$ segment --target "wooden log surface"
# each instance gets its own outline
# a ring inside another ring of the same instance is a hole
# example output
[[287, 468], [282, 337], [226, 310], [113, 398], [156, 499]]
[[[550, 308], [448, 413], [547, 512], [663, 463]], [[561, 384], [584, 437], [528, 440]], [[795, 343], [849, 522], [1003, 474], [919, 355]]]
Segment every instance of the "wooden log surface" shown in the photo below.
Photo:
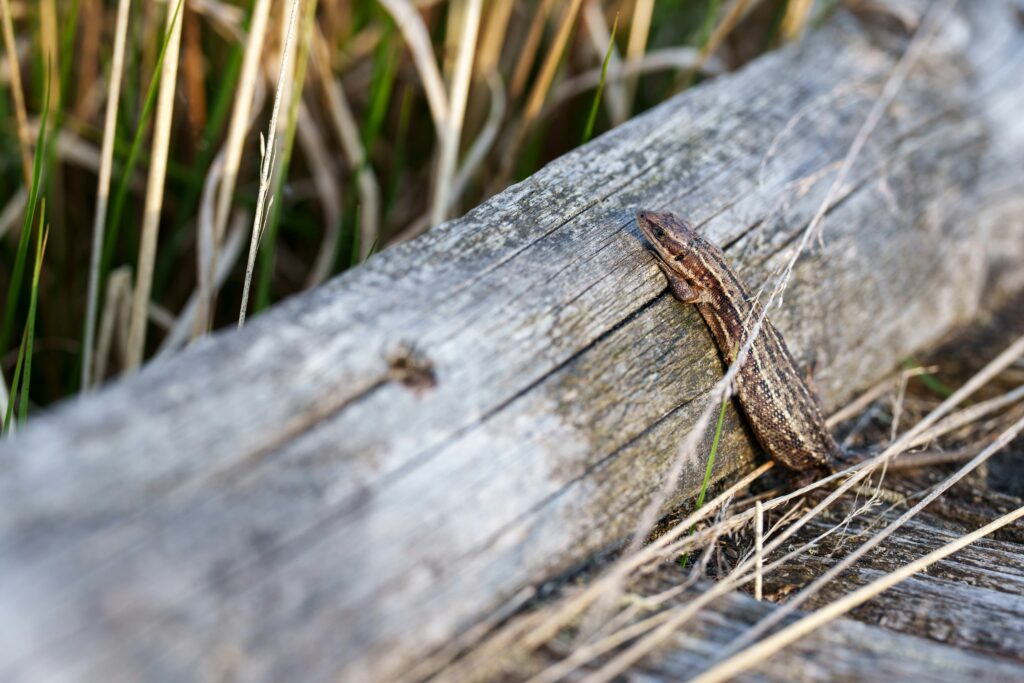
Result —
[[[1024, 666], [1011, 661], [1002, 660], [851, 620], [839, 619], [817, 630], [760, 664], [755, 671], [748, 671], [732, 679], [736, 683], [783, 681], [790, 683], [823, 683], [877, 681], [928, 681], [932, 683], [958, 683], [969, 680], [1012, 683], [1024, 676]], [[629, 681], [637, 683], [651, 683], [686, 680], [714, 663], [716, 657], [747, 629], [770, 614], [777, 606], [740, 594], [728, 594], [711, 607], [697, 614], [684, 635], [674, 635], [657, 661], [643, 664], [630, 673]]]
[[[904, 25], [888, 14], [839, 14], [803, 41], [685, 93], [561, 158], [467, 214], [259, 317], [239, 332], [224, 332], [87, 398], [68, 402], [0, 446], [0, 672], [2, 680], [239, 677], [249, 680], [380, 680], [399, 676], [430, 651], [503, 609], [516, 595], [626, 535], [662, 480], [722, 366], [697, 312], [671, 298], [632, 221], [636, 207], [676, 210], [721, 244], [747, 282], [768, 285], [814, 212], [909, 40]], [[835, 407], [924, 345], [1024, 284], [1024, 91], [1024, 34], [1011, 2], [961, 2], [935, 35], [861, 151], [827, 217], [822, 242], [801, 258], [774, 321], [800, 360], [813, 363], [825, 407]], [[747, 465], [755, 453], [735, 411], [729, 411], [716, 479]], [[688, 462], [673, 502], [696, 490], [705, 465]]]

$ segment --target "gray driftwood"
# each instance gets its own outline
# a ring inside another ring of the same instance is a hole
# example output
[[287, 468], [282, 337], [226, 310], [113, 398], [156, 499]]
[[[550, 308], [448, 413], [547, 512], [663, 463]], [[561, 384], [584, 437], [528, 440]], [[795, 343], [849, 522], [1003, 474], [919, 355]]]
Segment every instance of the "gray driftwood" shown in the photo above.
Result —
[[[0, 448], [0, 679], [89, 678], [304, 680], [371, 680], [398, 676], [429, 652], [497, 613], [524, 590], [626, 535], [654, 493], [722, 367], [705, 327], [692, 308], [675, 302], [638, 236], [631, 216], [637, 207], [676, 210], [724, 246], [743, 276], [756, 286], [768, 282], [827, 192], [836, 170], [908, 41], [904, 26], [888, 14], [840, 15], [802, 42], [673, 99], [561, 159], [464, 216], [254, 320], [241, 332], [223, 333], [84, 400], [67, 403]], [[822, 243], [800, 260], [775, 321], [801, 361], [816, 361], [816, 380], [826, 407], [835, 407], [921, 346], [975, 315], [987, 302], [1024, 285], [1024, 118], [1024, 35], [1009, 2], [964, 2], [943, 25], [867, 142], [826, 220]], [[731, 410], [716, 478], [747, 466], [755, 452]], [[704, 464], [687, 463], [674, 501], [695, 491]]]

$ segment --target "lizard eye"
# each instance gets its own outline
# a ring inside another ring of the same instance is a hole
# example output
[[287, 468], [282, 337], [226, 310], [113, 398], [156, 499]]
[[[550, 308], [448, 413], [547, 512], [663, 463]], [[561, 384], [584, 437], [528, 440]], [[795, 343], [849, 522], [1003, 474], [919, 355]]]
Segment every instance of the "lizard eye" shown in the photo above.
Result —
[[654, 235], [658, 238], [663, 238], [665, 237], [665, 233], [664, 231], [661, 227], [655, 226], [653, 230]]

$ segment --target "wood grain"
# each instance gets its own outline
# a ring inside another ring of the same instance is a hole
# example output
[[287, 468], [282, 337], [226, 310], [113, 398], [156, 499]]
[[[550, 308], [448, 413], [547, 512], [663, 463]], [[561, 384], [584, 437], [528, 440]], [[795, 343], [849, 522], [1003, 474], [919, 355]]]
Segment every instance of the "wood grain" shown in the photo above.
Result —
[[[3, 680], [142, 678], [157, 680], [239, 677], [248, 680], [382, 680], [401, 674], [425, 654], [477, 623], [519, 593], [626, 535], [657, 487], [722, 367], [708, 333], [693, 308], [672, 300], [631, 219], [638, 205], [683, 214], [721, 245], [747, 283], [766, 284], [826, 194], [829, 181], [909, 38], [893, 21], [841, 13], [804, 41], [676, 97], [551, 164], [462, 217], [279, 306], [237, 332], [223, 332], [98, 393], [56, 409], [0, 448], [0, 674]], [[1024, 36], [1008, 4], [963, 3], [928, 49], [861, 154], [826, 223], [823, 244], [800, 260], [781, 308], [771, 316], [800, 361], [816, 360], [816, 381], [827, 408], [836, 406], [905, 357], [1024, 284], [1023, 109]], [[747, 465], [755, 454], [736, 414], [731, 410], [716, 479]], [[410, 347], [436, 380], [433, 387], [409, 387], [395, 358]], [[694, 492], [704, 464], [688, 462], [674, 501]]]

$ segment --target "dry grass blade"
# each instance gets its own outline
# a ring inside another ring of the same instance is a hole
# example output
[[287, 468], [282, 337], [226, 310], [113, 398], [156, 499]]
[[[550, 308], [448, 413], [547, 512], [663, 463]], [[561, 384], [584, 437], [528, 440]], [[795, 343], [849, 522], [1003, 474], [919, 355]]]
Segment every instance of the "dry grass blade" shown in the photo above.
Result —
[[[8, 411], [9, 399], [9, 394], [6, 383], [2, 375], [0, 375], [0, 415], [6, 415]], [[12, 423], [11, 427], [13, 427]]]
[[329, 119], [335, 130], [349, 165], [356, 178], [356, 185], [360, 200], [359, 208], [360, 224], [360, 258], [365, 259], [379, 238], [380, 212], [380, 190], [378, 181], [361, 138], [358, 126], [341, 84], [331, 73], [329, 64], [330, 52], [325, 40], [319, 31], [314, 32], [313, 65], [324, 91]]
[[[455, 202], [461, 197], [473, 176], [486, 157], [496, 138], [507, 107], [505, 91], [499, 74], [495, 71], [488, 74], [487, 81], [491, 97], [491, 103], [487, 121], [467, 153], [465, 159], [454, 180], [448, 202], [448, 210], [450, 211]], [[424, 215], [389, 239], [388, 245], [398, 244], [414, 238], [423, 233], [429, 226], [429, 216]]]
[[[92, 376], [96, 381], [100, 381], [106, 376], [114, 339], [115, 327], [118, 317], [124, 321], [128, 320], [121, 313], [130, 309], [131, 291], [131, 274], [128, 266], [123, 266], [112, 271], [109, 276], [103, 310], [99, 323], [99, 330], [94, 358], [94, 367], [92, 371]], [[122, 352], [125, 350], [127, 331], [120, 335]]]
[[[224, 182], [224, 170], [227, 147], [223, 146], [219, 151], [211, 164], [204, 181], [202, 194], [200, 200], [197, 224], [197, 276], [196, 311], [192, 318], [192, 328], [189, 334], [193, 340], [206, 333], [212, 320], [212, 305], [219, 287], [215, 287], [210, 283], [211, 273], [221, 271], [220, 245], [215, 246], [215, 211], [214, 204], [218, 187]], [[253, 95], [254, 100], [247, 127], [252, 126], [256, 118], [256, 112], [262, 108], [266, 93], [261, 80], [256, 78]], [[219, 253], [215, 263], [214, 256], [215, 250]]]
[[726, 37], [730, 34], [746, 13], [751, 0], [736, 0], [724, 17], [717, 25], [701, 49], [700, 66], [715, 53]]
[[786, 10], [781, 25], [780, 29], [783, 36], [786, 41], [794, 40], [800, 37], [804, 31], [808, 23], [810, 14], [814, 4], [814, 0], [789, 0], [786, 6]]
[[754, 598], [759, 601], [762, 601], [763, 582], [763, 503], [759, 499], [755, 504], [755, 577]]
[[520, 50], [509, 88], [510, 96], [514, 101], [524, 90], [543, 36], [545, 23], [554, 5], [554, 0], [542, 0], [533, 16], [526, 38]]
[[133, 300], [125, 367], [128, 372], [141, 366], [145, 348], [148, 306], [152, 282], [160, 217], [164, 194], [164, 186], [174, 105], [174, 100], [182, 24], [181, 16], [184, 0], [168, 3], [167, 18], [168, 43], [162, 69], [150, 159], [149, 173], [141, 233], [141, 240], [133, 294]]
[[[234, 216], [222, 249], [221, 257], [217, 260], [217, 268], [211, 290], [214, 295], [222, 288], [237, 261], [242, 250], [245, 224], [252, 220], [243, 211], [237, 211]], [[159, 357], [167, 355], [181, 348], [187, 342], [191, 330], [195, 328], [198, 312], [198, 291], [194, 291], [162, 342], [156, 356]]]
[[107, 216], [117, 118], [123, 70], [130, 0], [119, 0], [114, 37], [114, 45], [106, 107], [93, 228], [92, 249], [90, 255], [85, 326], [83, 344], [83, 356], [80, 381], [81, 391], [87, 391], [92, 385], [93, 356], [99, 293], [99, 279]]
[[447, 217], [452, 184], [457, 162], [458, 152], [472, 72], [472, 68], [481, 14], [481, 0], [463, 0], [465, 4], [465, 15], [455, 63], [446, 130], [440, 137], [441, 150], [434, 195], [431, 208], [431, 225], [437, 225]]
[[[61, 82], [59, 44], [57, 32], [57, 12], [54, 0], [40, 0], [39, 5], [39, 34], [41, 51], [49, 65], [51, 87], [58, 93], [62, 93]], [[50, 102], [50, 108], [51, 120], [55, 120], [61, 106], [61, 97], [51, 97]]]
[[20, 66], [16, 46], [11, 13], [8, 0], [0, 0], [0, 11], [3, 24], [3, 35], [10, 71], [11, 92], [14, 105], [22, 168], [23, 178], [26, 188], [32, 184], [32, 156], [31, 152], [32, 140], [28, 130], [25, 100], [20, 71]]
[[566, 8], [553, 43], [546, 56], [540, 71], [531, 91], [525, 107], [523, 129], [528, 129], [530, 124], [540, 112], [573, 30], [582, 0], [572, 0], [570, 5]]
[[76, 65], [75, 84], [76, 96], [74, 104], [74, 116], [79, 120], [93, 120], [96, 114], [98, 102], [93, 94], [105, 87], [99, 82], [100, 56], [106, 31], [105, 19], [106, 17], [105, 4], [99, 0], [80, 0], [78, 7], [78, 24], [81, 28], [81, 35], [75, 57]]
[[478, 76], [485, 76], [497, 69], [505, 41], [509, 21], [513, 7], [513, 0], [493, 0], [488, 3], [489, 11], [477, 52], [475, 62], [475, 71]]
[[[223, 149], [224, 158], [220, 180], [217, 186], [216, 205], [212, 218], [212, 234], [206, 235], [201, 229], [197, 254], [198, 306], [193, 333], [194, 338], [204, 334], [211, 327], [213, 299], [211, 279], [217, 268], [218, 256], [228, 218], [236, 184], [246, 134], [252, 124], [252, 114], [259, 74], [259, 64], [269, 16], [270, 0], [257, 0], [253, 6], [237, 91]], [[204, 189], [203, 205], [207, 203], [207, 189]], [[201, 228], [206, 223], [200, 221]]]
[[710, 670], [692, 679], [693, 683], [718, 683], [732, 678], [807, 634], [842, 615], [902, 581], [925, 569], [929, 566], [1024, 516], [1024, 505], [975, 531], [957, 539], [836, 601], [817, 610], [754, 646], [719, 664]]
[[[636, 0], [634, 7], [626, 52], [626, 63], [635, 63], [641, 59], [646, 49], [654, 7], [654, 0]], [[628, 112], [635, 98], [636, 84], [636, 78], [628, 78], [624, 84], [624, 96]]]
[[507, 101], [504, 87], [500, 74], [496, 71], [490, 71], [486, 78], [490, 95], [490, 108], [487, 120], [468, 151], [455, 179], [449, 199], [449, 211], [454, 202], [462, 195], [470, 180], [486, 157], [496, 138], [507, 108]]
[[342, 213], [341, 196], [339, 189], [341, 183], [334, 173], [325, 142], [316, 126], [312, 116], [304, 104], [300, 102], [298, 112], [298, 122], [296, 130], [299, 142], [310, 170], [323, 212], [324, 224], [324, 235], [315, 261], [306, 280], [306, 287], [312, 287], [326, 280], [330, 273], [340, 237]]
[[422, 81], [430, 110], [439, 136], [446, 128], [449, 113], [443, 80], [433, 54], [430, 38], [422, 19], [413, 6], [406, 0], [379, 0], [381, 5], [390, 13], [408, 45], [415, 65]]
[[930, 442], [944, 434], [975, 422], [985, 416], [1024, 399], [1024, 386], [1020, 386], [1000, 396], [980, 402], [948, 417], [928, 430], [921, 433], [908, 444], [908, 448], [919, 446]]
[[247, 306], [256, 256], [265, 221], [265, 215], [270, 209], [268, 197], [270, 191], [277, 136], [277, 126], [285, 80], [290, 63], [289, 58], [294, 39], [295, 27], [298, 12], [299, 0], [291, 0], [283, 54], [280, 65], [274, 103], [267, 138], [262, 138], [261, 151], [262, 155], [259, 191], [251, 236], [238, 323], [239, 328], [244, 325]]

